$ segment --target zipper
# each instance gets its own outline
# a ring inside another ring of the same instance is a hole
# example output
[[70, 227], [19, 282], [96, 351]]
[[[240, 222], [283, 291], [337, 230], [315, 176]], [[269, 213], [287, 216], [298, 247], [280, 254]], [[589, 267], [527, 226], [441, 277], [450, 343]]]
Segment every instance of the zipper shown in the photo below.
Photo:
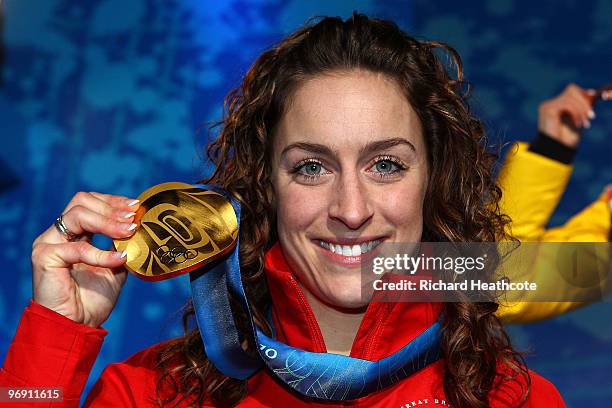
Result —
[[289, 280], [297, 293], [298, 299], [307, 317], [307, 322], [312, 336], [319, 349], [326, 353], [326, 349], [327, 350], [323, 340], [323, 337], [317, 322], [303, 293], [293, 276], [289, 276]]

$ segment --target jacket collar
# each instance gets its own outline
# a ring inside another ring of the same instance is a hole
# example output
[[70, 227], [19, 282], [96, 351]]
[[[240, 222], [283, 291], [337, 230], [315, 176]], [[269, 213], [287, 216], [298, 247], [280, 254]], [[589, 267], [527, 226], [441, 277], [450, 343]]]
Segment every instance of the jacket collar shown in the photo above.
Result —
[[[353, 343], [350, 356], [372, 361], [376, 361], [386, 357], [400, 349], [433, 324], [437, 319], [441, 309], [441, 303], [391, 302], [370, 302], [367, 308]], [[319, 326], [303, 292], [300, 287], [294, 274], [288, 266], [281, 247], [278, 242], [266, 253], [265, 260], [266, 279], [272, 300], [272, 316], [278, 339], [291, 346], [308, 351], [317, 352], [327, 352]]]

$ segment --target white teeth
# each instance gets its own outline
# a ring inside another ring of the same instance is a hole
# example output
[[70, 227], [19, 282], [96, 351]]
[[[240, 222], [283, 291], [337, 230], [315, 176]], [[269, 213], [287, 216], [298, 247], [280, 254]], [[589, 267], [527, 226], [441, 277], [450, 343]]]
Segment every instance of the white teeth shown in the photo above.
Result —
[[320, 245], [324, 248], [328, 249], [333, 253], [340, 254], [344, 256], [359, 256], [371, 250], [379, 244], [381, 240], [376, 240], [365, 243], [357, 244], [351, 246], [347, 245], [342, 245], [329, 243], [324, 241], [320, 241]]

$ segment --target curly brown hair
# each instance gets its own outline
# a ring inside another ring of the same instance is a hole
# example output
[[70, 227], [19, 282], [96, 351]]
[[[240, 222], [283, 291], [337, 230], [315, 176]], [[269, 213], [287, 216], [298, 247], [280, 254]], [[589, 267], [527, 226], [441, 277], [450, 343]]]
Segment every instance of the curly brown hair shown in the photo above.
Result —
[[[292, 94], [303, 81], [325, 73], [361, 69], [384, 74], [396, 81], [420, 119], [426, 144], [430, 176], [425, 199], [423, 241], [438, 242], [491, 242], [504, 238], [508, 217], [502, 215], [499, 206], [501, 191], [495, 181], [492, 170], [498, 155], [488, 149], [482, 123], [472, 115], [467, 100], [469, 86], [464, 79], [461, 59], [454, 49], [442, 42], [417, 40], [400, 30], [394, 23], [355, 13], [349, 19], [325, 18], [310, 22], [258, 57], [244, 77], [241, 85], [229, 93], [225, 100], [225, 110], [218, 137], [206, 150], [216, 167], [214, 173], [202, 182], [220, 185], [241, 203], [240, 260], [245, 288], [258, 325], [269, 335], [270, 330], [262, 313], [270, 301], [264, 277], [264, 253], [277, 241], [273, 191], [271, 180], [271, 148], [274, 128], [280, 119]], [[527, 399], [530, 386], [529, 374], [519, 353], [514, 351], [501, 323], [496, 316], [497, 303], [456, 302], [444, 304], [442, 349], [445, 365], [444, 387], [448, 403], [457, 407], [489, 407], [488, 393], [502, 382], [510, 380], [525, 385], [513, 406]], [[246, 382], [224, 376], [207, 359], [197, 327], [192, 328], [193, 306], [188, 303], [183, 319], [185, 335], [164, 345], [158, 356], [158, 367], [162, 373], [157, 383], [156, 398], [160, 405], [186, 403], [200, 404], [205, 400], [220, 406], [234, 406], [246, 395]], [[248, 333], [246, 314], [232, 301], [236, 322], [242, 333]], [[244, 349], [255, 353], [255, 343], [246, 335], [242, 339]], [[448, 66], [441, 61], [441, 54], [450, 57]]]

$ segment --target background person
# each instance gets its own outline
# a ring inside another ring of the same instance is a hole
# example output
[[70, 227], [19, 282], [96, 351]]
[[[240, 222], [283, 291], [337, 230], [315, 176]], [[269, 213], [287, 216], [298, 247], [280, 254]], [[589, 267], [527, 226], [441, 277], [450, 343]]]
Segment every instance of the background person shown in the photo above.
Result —
[[[583, 133], [588, 131], [596, 116], [589, 94], [592, 90], [584, 89], [575, 84], [569, 84], [559, 95], [541, 103], [538, 110], [538, 136], [530, 143], [518, 142], [509, 150], [497, 179], [503, 191], [501, 206], [504, 212], [510, 216], [509, 233], [522, 242], [608, 242], [610, 230], [610, 199], [606, 187], [597, 200], [573, 216], [560, 227], [546, 228], [551, 216], [564, 193], [573, 170], [573, 161]], [[546, 319], [571, 311], [590, 302], [546, 302], [540, 301], [535, 304], [523, 303], [509, 303], [500, 308], [498, 314], [505, 322], [525, 322]], [[556, 267], [541, 256], [534, 263], [529, 280], [555, 280], [559, 293], [549, 295], [551, 299], [572, 299], [572, 292], [580, 288], [571, 285], [563, 286], [567, 282], [561, 278]], [[604, 101], [612, 97], [612, 92], [606, 92], [601, 96]]]

